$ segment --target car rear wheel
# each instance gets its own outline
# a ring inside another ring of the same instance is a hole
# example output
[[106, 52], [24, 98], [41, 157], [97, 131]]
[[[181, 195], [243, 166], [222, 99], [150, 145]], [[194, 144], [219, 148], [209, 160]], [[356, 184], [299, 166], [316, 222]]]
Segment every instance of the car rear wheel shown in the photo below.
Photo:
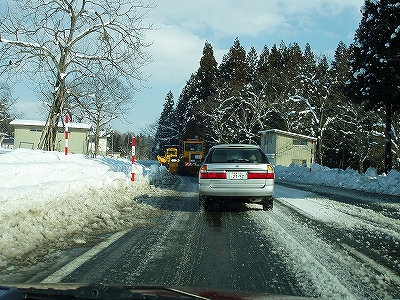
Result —
[[263, 209], [264, 211], [268, 211], [273, 209], [273, 199], [271, 196], [271, 198], [264, 200], [263, 204], [262, 202]]
[[218, 211], [220, 208], [221, 203], [218, 202], [211, 199], [207, 197], [204, 202], [203, 204], [204, 208], [204, 210], [208, 212], [209, 211]]

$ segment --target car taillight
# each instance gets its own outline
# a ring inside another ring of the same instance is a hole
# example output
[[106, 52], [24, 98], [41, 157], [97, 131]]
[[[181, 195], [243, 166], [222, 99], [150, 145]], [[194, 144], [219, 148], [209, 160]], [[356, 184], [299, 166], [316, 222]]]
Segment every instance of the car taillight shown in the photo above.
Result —
[[228, 178], [226, 176], [226, 172], [209, 172], [207, 173], [208, 175], [208, 179], [224, 179]]
[[248, 174], [247, 178], [250, 179], [274, 179], [274, 171], [272, 167], [273, 166], [268, 166], [268, 171], [252, 171], [248, 172]]
[[203, 179], [226, 179], [226, 173], [224, 172], [201, 172], [200, 174], [200, 178]]
[[200, 179], [226, 179], [226, 172], [224, 171], [218, 171], [220, 172], [214, 171], [207, 171], [207, 168], [204, 164], [200, 170]]

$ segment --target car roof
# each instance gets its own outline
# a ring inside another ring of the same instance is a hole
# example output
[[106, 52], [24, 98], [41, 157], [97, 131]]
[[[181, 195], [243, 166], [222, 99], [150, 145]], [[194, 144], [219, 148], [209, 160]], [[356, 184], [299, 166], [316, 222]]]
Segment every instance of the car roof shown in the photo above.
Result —
[[229, 148], [246, 149], [255, 149], [260, 148], [256, 145], [250, 144], [221, 144], [213, 146], [214, 149], [218, 149], [225, 148], [225, 149]]

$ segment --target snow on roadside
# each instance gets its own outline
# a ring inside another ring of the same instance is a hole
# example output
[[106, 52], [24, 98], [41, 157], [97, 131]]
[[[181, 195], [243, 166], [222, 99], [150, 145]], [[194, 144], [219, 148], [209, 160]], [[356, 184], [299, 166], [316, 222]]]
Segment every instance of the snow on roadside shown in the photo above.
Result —
[[112, 232], [149, 223], [149, 218], [158, 213], [156, 208], [146, 205], [137, 203], [135, 199], [143, 195], [151, 195], [158, 192], [150, 185], [155, 176], [162, 177], [157, 167], [152, 174], [149, 168], [139, 164], [135, 164], [135, 182], [130, 181], [131, 161], [106, 158], [91, 159], [81, 155], [70, 155], [65, 159], [64, 153], [35, 150], [17, 149], [13, 151], [0, 150], [0, 267], [8, 267], [9, 259], [20, 259], [26, 254], [43, 245], [55, 245], [61, 248], [72, 243], [85, 243], [85, 237], [98, 233]]
[[[310, 197], [310, 192], [300, 191], [296, 191], [296, 197], [284, 197], [286, 188], [281, 186], [279, 192], [279, 201], [283, 203], [302, 214], [307, 216], [311, 219], [322, 221], [325, 223], [334, 224], [335, 227], [346, 228], [354, 228], [358, 226], [362, 226], [371, 230], [376, 230], [377, 228], [381, 231], [400, 240], [400, 225], [398, 220], [387, 216], [378, 211], [367, 208], [340, 202], [331, 202], [333, 201], [323, 197]], [[400, 210], [400, 204], [396, 205]], [[383, 203], [382, 206], [387, 205]]]
[[377, 175], [375, 168], [370, 167], [364, 174], [360, 174], [355, 170], [349, 168], [345, 170], [339, 169], [332, 169], [313, 163], [311, 168], [292, 164], [288, 167], [280, 166], [275, 167], [276, 178], [289, 181], [329, 186], [341, 187], [377, 193], [393, 195], [400, 195], [400, 172], [393, 170], [386, 175]]

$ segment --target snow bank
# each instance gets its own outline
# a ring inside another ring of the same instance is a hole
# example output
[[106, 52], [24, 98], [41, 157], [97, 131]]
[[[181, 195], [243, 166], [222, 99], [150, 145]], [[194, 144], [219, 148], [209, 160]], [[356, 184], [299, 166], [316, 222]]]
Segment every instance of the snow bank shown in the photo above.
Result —
[[364, 174], [360, 174], [356, 171], [349, 168], [345, 170], [339, 169], [332, 169], [315, 164], [311, 164], [311, 172], [310, 168], [293, 164], [288, 167], [279, 166], [275, 166], [276, 178], [289, 181], [311, 184], [340, 187], [378, 193], [394, 195], [400, 195], [400, 172], [393, 170], [386, 175], [377, 175], [375, 168], [369, 168]]
[[13, 151], [0, 149], [0, 267], [7, 267], [9, 259], [21, 259], [24, 255], [33, 251], [36, 247], [46, 245], [54, 245], [58, 248], [68, 247], [75, 243], [85, 243], [88, 236], [125, 229], [149, 223], [149, 218], [157, 213], [155, 208], [134, 201], [143, 194], [147, 196], [155, 193], [149, 182], [162, 179], [163, 173], [159, 171], [157, 166], [149, 168], [139, 163], [134, 166], [135, 182], [130, 182], [131, 168], [131, 162], [123, 159], [100, 158], [92, 159], [79, 154], [69, 155], [65, 158], [64, 154], [59, 152], [48, 152], [36, 150], [17, 149]]

